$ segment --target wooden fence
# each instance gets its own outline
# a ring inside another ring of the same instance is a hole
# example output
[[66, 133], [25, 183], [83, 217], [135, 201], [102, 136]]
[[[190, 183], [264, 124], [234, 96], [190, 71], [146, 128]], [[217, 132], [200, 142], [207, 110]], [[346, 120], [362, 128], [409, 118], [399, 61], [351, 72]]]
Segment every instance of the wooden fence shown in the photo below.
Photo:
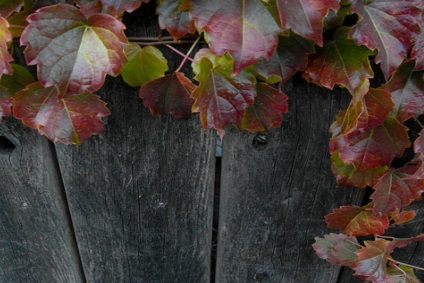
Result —
[[[285, 85], [284, 90], [289, 96], [290, 108], [282, 126], [265, 134], [265, 142], [255, 134], [228, 129], [222, 147], [222, 157], [216, 157], [216, 132], [202, 130], [197, 115], [185, 120], [177, 120], [167, 116], [154, 117], [144, 108], [135, 88], [129, 87], [118, 78], [110, 79], [98, 94], [107, 102], [112, 113], [102, 135], [90, 139], [79, 148], [52, 143], [12, 118], [6, 118], [0, 126], [0, 282], [8, 283], [25, 282], [219, 282], [291, 282], [310, 283], [362, 282], [352, 276], [349, 270], [339, 268], [317, 258], [311, 246], [315, 237], [332, 232], [325, 227], [324, 215], [340, 205], [363, 203], [366, 196], [362, 190], [337, 187], [331, 171], [328, 151], [329, 127], [339, 109], [347, 107], [348, 95], [342, 90], [329, 92], [296, 78]], [[138, 13], [125, 17], [128, 36], [158, 36], [158, 27], [150, 4]], [[418, 210], [418, 217], [411, 223], [390, 230], [390, 235], [411, 236], [424, 231], [424, 202], [418, 202], [412, 207]], [[424, 267], [424, 247], [423, 243], [412, 245], [395, 255], [397, 259]], [[170, 64], [173, 69], [181, 59], [163, 49], [167, 58], [174, 58]]]

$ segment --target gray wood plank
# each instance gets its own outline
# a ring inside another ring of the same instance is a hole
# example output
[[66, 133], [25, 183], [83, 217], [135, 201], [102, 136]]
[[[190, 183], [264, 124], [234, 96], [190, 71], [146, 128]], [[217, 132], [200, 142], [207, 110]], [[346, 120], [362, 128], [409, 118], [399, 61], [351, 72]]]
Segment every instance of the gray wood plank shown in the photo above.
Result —
[[9, 118], [0, 125], [0, 248], [0, 281], [5, 283], [28, 282], [84, 282], [83, 274], [81, 269], [69, 219], [68, 210], [55, 159], [53, 148], [46, 139], [34, 131], [23, 126], [19, 121]]
[[268, 140], [265, 144], [255, 141], [256, 134], [235, 131], [229, 128], [223, 142], [223, 147], [219, 229], [218, 233], [217, 282], [221, 283], [232, 282], [337, 282], [339, 267], [331, 265], [315, 256], [312, 245], [315, 236], [322, 236], [330, 231], [326, 229], [323, 216], [339, 205], [361, 203], [364, 191], [337, 187], [330, 166], [328, 147], [329, 136], [328, 129], [340, 107], [345, 108], [349, 98], [345, 91], [342, 99], [340, 95], [325, 91], [296, 78], [285, 86], [284, 90], [289, 96], [289, 111], [281, 128], [273, 130], [266, 134]]

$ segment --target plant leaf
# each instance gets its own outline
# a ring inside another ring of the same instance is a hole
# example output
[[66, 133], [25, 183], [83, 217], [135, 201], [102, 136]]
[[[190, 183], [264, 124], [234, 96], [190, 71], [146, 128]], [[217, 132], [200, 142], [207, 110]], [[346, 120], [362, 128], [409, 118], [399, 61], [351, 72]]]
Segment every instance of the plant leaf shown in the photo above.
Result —
[[124, 47], [127, 39], [123, 33], [124, 25], [112, 16], [104, 14], [95, 14], [86, 19], [82, 13], [75, 7], [67, 4], [60, 4], [39, 9], [36, 13], [28, 17], [29, 26], [24, 31], [21, 38], [21, 44], [28, 46], [25, 50], [25, 57], [29, 65], [38, 64], [38, 76], [41, 83], [46, 87], [57, 84], [61, 89], [70, 94], [97, 91], [104, 83], [106, 74], [117, 75], [125, 62]]
[[316, 242], [312, 245], [318, 257], [324, 259], [333, 264], [352, 267], [356, 263], [357, 257], [355, 253], [360, 246], [356, 238], [352, 236], [348, 236], [343, 234], [337, 234], [331, 233], [328, 235], [324, 235], [324, 238], [314, 237]]
[[234, 58], [234, 74], [238, 73], [243, 69], [261, 58], [270, 58], [274, 52], [278, 42], [278, 34], [280, 30], [278, 26], [266, 8], [258, 0], [236, 0], [232, 1], [222, 0], [193, 0], [190, 16], [195, 21], [197, 29], [206, 32], [211, 50], [218, 56], [222, 56], [227, 52]]
[[361, 16], [359, 22], [351, 28], [349, 35], [359, 45], [366, 45], [370, 50], [378, 49], [378, 54], [375, 59], [376, 63], [381, 63], [381, 68], [387, 81], [390, 78], [394, 70], [400, 65], [411, 49], [413, 45], [413, 39], [420, 31], [419, 21], [421, 14], [421, 10], [422, 4], [421, 0], [406, 0], [402, 1], [380, 0], [371, 0], [367, 1], [359, 0], [352, 0], [351, 10]]
[[409, 205], [412, 201], [420, 199], [421, 195], [424, 191], [424, 179], [412, 178], [411, 177], [418, 169], [418, 167], [413, 165], [407, 165], [398, 169], [392, 169], [384, 175], [374, 187], [375, 192], [371, 196], [372, 201], [373, 199], [374, 206], [373, 210], [374, 214], [387, 214], [391, 212], [399, 211], [403, 207]]
[[[420, 32], [422, 33], [419, 33], [415, 40], [416, 41], [411, 53], [411, 58], [416, 61], [415, 71], [416, 70], [424, 70], [424, 32]], [[423, 26], [422, 29], [424, 28]]]
[[81, 12], [85, 14], [86, 18], [96, 13], [107, 13], [115, 17], [119, 17], [126, 11], [131, 12], [138, 8], [144, 2], [149, 2], [149, 0], [78, 0], [77, 2], [80, 6]]
[[402, 248], [407, 246], [413, 243], [419, 242], [423, 242], [424, 240], [424, 233], [423, 233], [414, 237], [408, 238], [396, 238], [391, 241], [390, 246], [390, 251], [392, 251], [396, 248]]
[[238, 130], [245, 129], [251, 132], [257, 132], [266, 131], [270, 128], [280, 126], [282, 122], [282, 114], [287, 112], [288, 108], [287, 99], [288, 99], [287, 95], [265, 83], [258, 83], [256, 86], [257, 95], [253, 105], [246, 108], [242, 120], [238, 123], [236, 123]]
[[352, 269], [356, 271], [354, 275], [359, 276], [366, 280], [371, 280], [374, 282], [381, 282], [389, 278], [387, 271], [387, 262], [389, 257], [388, 250], [390, 243], [391, 242], [383, 239], [377, 239], [374, 241], [364, 241], [365, 246], [357, 251], [358, 259], [357, 265]]
[[389, 218], [385, 215], [381, 215], [377, 216], [372, 213], [372, 209], [368, 206], [361, 207], [355, 206], [342, 206], [338, 209], [334, 209], [333, 212], [325, 216], [325, 220], [329, 228], [338, 229], [344, 230], [344, 233], [351, 236], [364, 236], [372, 234], [376, 235], [384, 233], [385, 229], [387, 229], [389, 225]]
[[289, 0], [291, 1], [283, 0], [275, 0], [279, 15], [281, 27], [284, 33], [290, 29], [301, 36], [314, 42], [321, 46], [323, 42], [322, 36], [323, 28], [324, 18], [332, 8], [336, 12], [339, 8], [339, 0]]
[[13, 113], [16, 118], [21, 119], [24, 124], [30, 127], [38, 130], [41, 134], [45, 135], [54, 142], [59, 141], [66, 144], [71, 143], [79, 145], [93, 134], [98, 134], [102, 131], [104, 124], [102, 118], [110, 114], [103, 101], [100, 100], [98, 96], [85, 92], [81, 94], [73, 95], [69, 95], [65, 97], [60, 97], [59, 89], [55, 86], [45, 88], [38, 82], [30, 85], [17, 93], [13, 100]]
[[324, 42], [323, 48], [317, 48], [317, 52], [313, 54], [309, 57], [309, 63], [305, 71], [304, 76], [307, 80], [328, 88], [332, 90], [335, 84], [341, 85], [347, 88], [352, 95], [358, 91], [368, 91], [362, 87], [368, 78], [372, 78], [374, 74], [371, 68], [368, 57], [374, 53], [364, 46], [358, 46], [353, 40], [346, 38], [349, 31], [349, 27], [341, 27], [335, 31], [333, 40]]
[[191, 114], [191, 110], [194, 100], [190, 98], [190, 95], [196, 87], [193, 83], [180, 72], [173, 72], [173, 73], [146, 83], [140, 89], [139, 94], [142, 99], [145, 106], [150, 108], [153, 115], [171, 114], [177, 118], [185, 117]]
[[387, 269], [387, 273], [390, 277], [386, 280], [380, 282], [382, 283], [421, 283], [421, 281], [417, 279], [413, 269], [410, 267], [406, 266], [399, 264], [401, 265], [397, 265], [397, 268], [393, 267], [388, 267]]
[[10, 96], [13, 96], [15, 93], [24, 88], [28, 85], [34, 82], [35, 82], [35, 80], [31, 73], [24, 67], [20, 65], [11, 62], [11, 66], [14, 72], [10, 75], [6, 74], [2, 76], [0, 82], [0, 86], [4, 87], [7, 91]]
[[146, 46], [142, 48], [137, 44], [133, 43], [129, 43], [124, 49], [127, 61], [123, 67], [121, 73], [124, 81], [132, 87], [141, 86], [148, 82], [164, 76], [168, 69], [167, 61], [160, 50], [152, 46]]
[[386, 166], [390, 164], [394, 157], [401, 157], [405, 148], [411, 146], [407, 132], [408, 128], [399, 123], [397, 120], [389, 116], [383, 124], [374, 128], [369, 131], [357, 130], [351, 132], [345, 135], [341, 135], [330, 140], [330, 152], [338, 151], [341, 159], [345, 164], [352, 164], [358, 170], [370, 170], [382, 166]]
[[238, 75], [232, 76], [233, 61], [227, 55], [223, 57], [214, 59], [210, 54], [202, 58], [197, 56], [206, 52], [196, 53], [195, 60], [200, 63], [192, 69], [198, 74], [194, 77], [200, 84], [190, 96], [196, 100], [193, 105], [193, 112], [200, 112], [200, 117], [203, 127], [207, 129], [212, 127], [219, 130], [229, 123], [236, 123], [241, 120], [247, 107], [253, 104], [256, 93], [255, 86], [256, 81], [254, 76], [246, 71], [241, 71]]
[[7, 42], [9, 42], [12, 40], [12, 36], [8, 28], [9, 27], [9, 23], [8, 22], [5, 18], [1, 17], [0, 18], [0, 79], [3, 74], [11, 74], [13, 71], [12, 66], [11, 68], [10, 62], [14, 60], [13, 59], [11, 55], [9, 54], [7, 46]]
[[196, 29], [195, 28], [194, 22], [189, 19], [189, 14], [188, 10], [182, 9], [181, 1], [169, 0], [159, 0], [159, 5], [157, 9], [159, 24], [161, 29], [167, 29], [175, 41], [188, 33], [194, 34]]
[[0, 0], [0, 16], [4, 18], [8, 18], [10, 16], [15, 12], [19, 12], [21, 9], [23, 5], [24, 0]]
[[11, 115], [12, 113], [12, 102], [9, 95], [8, 94], [7, 90], [0, 86], [0, 122], [1, 124], [2, 117], [6, 117]]
[[414, 211], [397, 211], [393, 212], [388, 214], [388, 215], [391, 221], [393, 221], [394, 224], [400, 224], [405, 223], [410, 221], [416, 217], [416, 212]]
[[392, 98], [395, 104], [393, 114], [399, 121], [403, 122], [412, 117], [417, 118], [424, 113], [424, 83], [423, 76], [424, 72], [414, 72], [415, 63], [412, 61], [404, 63], [398, 67], [389, 81], [380, 88], [382, 88], [392, 93]]

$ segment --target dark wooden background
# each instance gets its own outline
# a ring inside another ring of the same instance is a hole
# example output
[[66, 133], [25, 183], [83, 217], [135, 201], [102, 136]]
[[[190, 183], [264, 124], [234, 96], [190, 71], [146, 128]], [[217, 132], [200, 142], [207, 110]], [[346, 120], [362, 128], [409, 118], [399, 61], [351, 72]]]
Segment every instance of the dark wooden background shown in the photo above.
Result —
[[[79, 148], [51, 143], [13, 118], [4, 119], [0, 127], [0, 282], [8, 283], [23, 282], [213, 282], [293, 282], [310, 283], [360, 282], [349, 270], [332, 265], [316, 257], [311, 245], [316, 237], [331, 232], [324, 224], [324, 215], [340, 205], [365, 203], [368, 197], [363, 190], [337, 187], [331, 171], [328, 151], [329, 127], [339, 109], [346, 108], [349, 97], [344, 90], [326, 91], [296, 77], [283, 87], [289, 98], [290, 109], [281, 127], [265, 134], [268, 142], [260, 143], [257, 135], [228, 128], [222, 147], [222, 157], [216, 157], [216, 132], [202, 130], [197, 115], [183, 121], [166, 116], [154, 117], [144, 108], [135, 88], [128, 87], [120, 78], [108, 78], [106, 84], [98, 93], [107, 103], [112, 112], [102, 135], [93, 137]], [[154, 3], [150, 3], [137, 12], [124, 18], [128, 36], [157, 36], [159, 32], [153, 12]], [[388, 231], [392, 235], [408, 237], [424, 232], [424, 202], [418, 202], [412, 207], [418, 210], [418, 217], [412, 222]], [[395, 255], [396, 259], [424, 267], [424, 243], [412, 245]], [[181, 57], [163, 48], [173, 70], [179, 65]]]

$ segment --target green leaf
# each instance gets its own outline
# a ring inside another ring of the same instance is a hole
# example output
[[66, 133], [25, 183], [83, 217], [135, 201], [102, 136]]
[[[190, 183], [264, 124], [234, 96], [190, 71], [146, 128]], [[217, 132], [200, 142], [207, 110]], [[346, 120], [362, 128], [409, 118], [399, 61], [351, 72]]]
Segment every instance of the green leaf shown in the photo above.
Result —
[[349, 37], [355, 40], [358, 45], [366, 45], [370, 50], [378, 49], [378, 54], [375, 59], [375, 63], [381, 63], [381, 67], [386, 80], [390, 78], [393, 72], [402, 62], [409, 53], [413, 45], [413, 39], [420, 31], [419, 23], [421, 16], [422, 0], [397, 1], [387, 0], [370, 0], [366, 1], [360, 0], [352, 0], [351, 10], [361, 16], [360, 19], [356, 25], [354, 25], [349, 33]]
[[344, 234], [352, 236], [357, 236], [376, 235], [383, 234], [385, 230], [389, 227], [389, 221], [387, 215], [379, 215], [377, 216], [373, 214], [372, 209], [368, 206], [361, 207], [355, 206], [341, 206], [340, 208], [332, 210], [333, 212], [325, 216], [325, 220], [329, 228], [338, 229], [344, 230]]
[[180, 0], [179, 1], [173, 0], [159, 0], [159, 5], [157, 9], [159, 24], [161, 29], [167, 29], [168, 31], [173, 37], [176, 40], [188, 33], [194, 34], [196, 29], [195, 30], [194, 22], [189, 19], [189, 12], [182, 7], [184, 3]]
[[101, 119], [110, 114], [103, 101], [100, 100], [98, 96], [85, 92], [80, 94], [61, 97], [59, 90], [55, 85], [45, 88], [38, 82], [30, 85], [17, 93], [13, 100], [13, 113], [16, 118], [21, 119], [24, 124], [39, 131], [39, 133], [45, 135], [54, 142], [59, 141], [66, 144], [71, 143], [79, 145], [93, 134], [99, 134], [103, 129], [104, 123]]
[[195, 60], [200, 63], [193, 68], [197, 74], [195, 78], [200, 84], [190, 96], [196, 100], [193, 106], [193, 112], [200, 112], [200, 117], [203, 127], [207, 129], [211, 128], [222, 129], [226, 124], [239, 122], [242, 118], [247, 107], [253, 104], [256, 93], [255, 86], [256, 81], [253, 75], [245, 71], [238, 72], [240, 73], [234, 76], [232, 75], [233, 61], [227, 55], [220, 58], [213, 59], [210, 55], [203, 57], [198, 56], [201, 52], [196, 55]]
[[195, 21], [197, 29], [206, 32], [211, 50], [218, 56], [222, 56], [227, 52], [234, 58], [234, 74], [238, 73], [246, 67], [252, 64], [261, 58], [270, 58], [274, 52], [278, 42], [278, 34], [280, 30], [278, 26], [266, 8], [258, 0], [235, 0], [231, 1], [223, 0], [192, 0], [192, 8], [190, 14], [191, 18]]
[[150, 109], [152, 114], [157, 115], [170, 114], [177, 118], [185, 117], [191, 114], [191, 110], [194, 100], [189, 97], [196, 87], [189, 79], [185, 77], [183, 73], [177, 72], [173, 72], [173, 73], [146, 83], [140, 89], [139, 94], [143, 101], [144, 105]]
[[264, 83], [258, 83], [256, 86], [257, 95], [253, 105], [246, 108], [242, 120], [238, 123], [236, 125], [238, 129], [245, 129], [251, 132], [257, 132], [266, 131], [270, 128], [280, 126], [282, 121], [282, 114], [288, 111], [287, 96], [283, 92]]
[[164, 76], [166, 71], [168, 70], [167, 60], [164, 57], [162, 52], [158, 49], [152, 46], [147, 46], [142, 48], [137, 44], [133, 43], [129, 43], [124, 49], [127, 61], [123, 67], [121, 73], [124, 81], [131, 86], [141, 86], [148, 82]]
[[28, 17], [29, 26], [24, 31], [21, 38], [21, 44], [28, 46], [25, 50], [25, 57], [29, 65], [38, 64], [38, 76], [41, 83], [45, 86], [57, 85], [65, 92], [70, 94], [97, 91], [104, 83], [106, 74], [117, 75], [125, 62], [124, 47], [127, 41], [123, 31], [124, 25], [112, 16], [104, 14], [96, 14], [87, 18], [75, 7], [64, 3], [39, 9], [36, 13]]
[[396, 117], [399, 121], [403, 122], [411, 118], [417, 118], [424, 113], [424, 88], [423, 71], [418, 72], [414, 71], [415, 65], [413, 61], [405, 62], [401, 65], [398, 68], [393, 74], [392, 79], [380, 88], [390, 92], [391, 92], [395, 107], [392, 115]]
[[414, 270], [410, 267], [399, 264], [396, 268], [394, 267], [388, 267], [387, 269], [387, 273], [389, 276], [389, 280], [391, 281], [387, 281], [385, 282], [392, 283], [421, 283], [421, 282], [416, 276], [414, 273]]
[[22, 66], [17, 64], [11, 63], [11, 67], [13, 68], [13, 72], [10, 76], [6, 74], [1, 77], [0, 84], [0, 86], [4, 87], [11, 96], [13, 96], [17, 91], [21, 90], [31, 83], [35, 82], [35, 80], [31, 73], [26, 68]]
[[13, 13], [18, 12], [20, 11], [23, 5], [24, 0], [0, 0], [0, 16], [4, 18], [7, 18], [13, 14]]
[[305, 71], [304, 76], [307, 80], [316, 83], [321, 86], [331, 89], [337, 84], [346, 87], [352, 95], [358, 92], [367, 92], [367, 89], [362, 87], [368, 78], [372, 78], [374, 74], [371, 68], [368, 57], [374, 54], [364, 46], [357, 46], [353, 40], [346, 38], [349, 31], [349, 27], [342, 27], [335, 31], [333, 40], [324, 42], [323, 48], [317, 48], [317, 52], [309, 57], [309, 63]]

